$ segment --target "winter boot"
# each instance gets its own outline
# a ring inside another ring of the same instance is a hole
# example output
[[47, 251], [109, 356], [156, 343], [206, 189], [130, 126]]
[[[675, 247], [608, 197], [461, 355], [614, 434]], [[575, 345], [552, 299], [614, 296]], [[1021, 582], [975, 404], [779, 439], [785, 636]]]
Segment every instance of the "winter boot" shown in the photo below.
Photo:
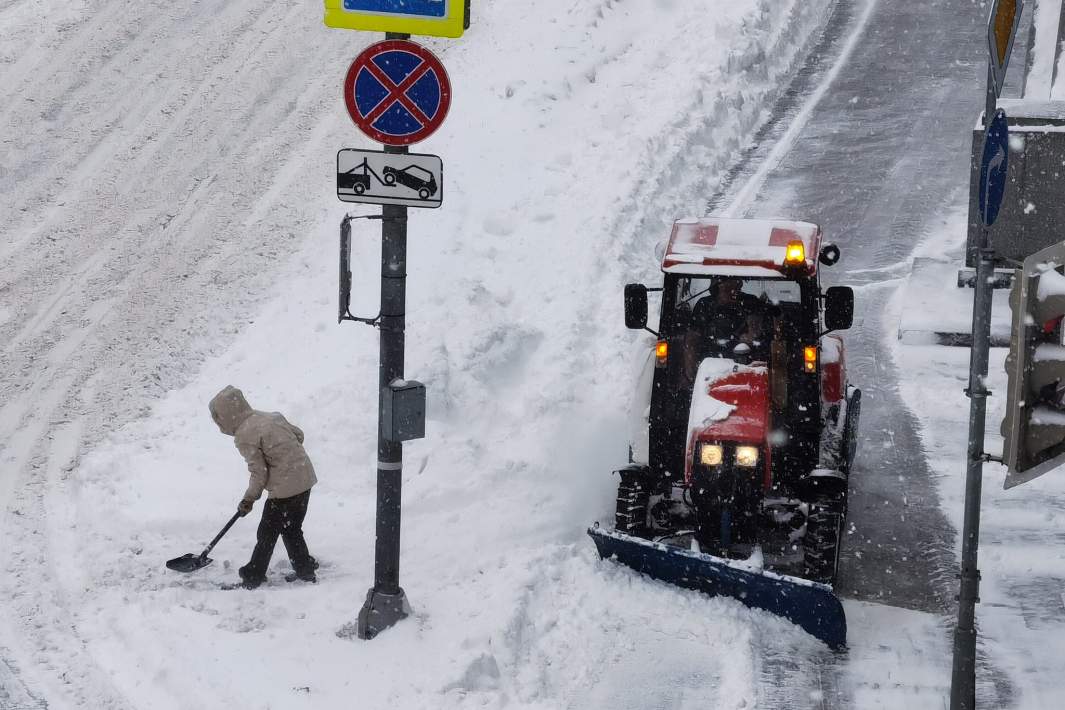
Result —
[[251, 576], [247, 570], [247, 565], [238, 569], [238, 574], [241, 579], [241, 586], [245, 589], [251, 590], [256, 588], [266, 581], [264, 576]]
[[315, 558], [311, 557], [310, 564], [295, 568], [293, 572], [285, 575], [286, 582], [293, 582], [298, 580], [310, 583], [317, 583], [315, 571], [319, 568], [319, 563]]
[[317, 579], [315, 573], [311, 572], [308, 574], [301, 575], [293, 572], [285, 575], [285, 581], [290, 583], [292, 582], [301, 581], [309, 583], [316, 583]]

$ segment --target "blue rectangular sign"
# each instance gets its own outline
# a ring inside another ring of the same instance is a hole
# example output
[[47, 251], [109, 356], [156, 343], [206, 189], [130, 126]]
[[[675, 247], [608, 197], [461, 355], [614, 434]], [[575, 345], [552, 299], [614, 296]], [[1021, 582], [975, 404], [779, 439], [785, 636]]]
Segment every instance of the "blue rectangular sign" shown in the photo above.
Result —
[[446, 11], [446, 0], [343, 0], [344, 9], [350, 11], [376, 13], [409, 17], [444, 18]]
[[469, 26], [469, 0], [324, 0], [324, 23], [330, 27], [366, 31], [459, 38]]
[[985, 142], [981, 160], [979, 192], [979, 205], [981, 217], [984, 225], [989, 228], [996, 220], [1004, 195], [1007, 179], [1009, 144], [1008, 120], [1004, 111], [999, 109], [985, 132]]

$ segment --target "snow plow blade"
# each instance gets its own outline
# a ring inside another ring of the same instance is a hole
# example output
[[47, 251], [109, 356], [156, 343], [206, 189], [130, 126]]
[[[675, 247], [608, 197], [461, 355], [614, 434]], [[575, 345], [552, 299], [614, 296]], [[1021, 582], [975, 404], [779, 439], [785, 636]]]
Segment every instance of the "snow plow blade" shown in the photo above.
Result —
[[597, 527], [587, 529], [602, 559], [614, 558], [619, 562], [653, 578], [715, 596], [727, 596], [737, 599], [749, 607], [765, 610], [789, 620], [833, 649], [843, 649], [846, 645], [846, 621], [842, 605], [830, 586], [791, 576], [749, 569], [743, 563], [656, 542]]

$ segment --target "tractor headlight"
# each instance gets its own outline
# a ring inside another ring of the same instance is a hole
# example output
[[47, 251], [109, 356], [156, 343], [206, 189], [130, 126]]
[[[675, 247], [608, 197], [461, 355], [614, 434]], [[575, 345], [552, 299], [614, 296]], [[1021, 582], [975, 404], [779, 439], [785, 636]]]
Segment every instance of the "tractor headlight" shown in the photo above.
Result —
[[702, 444], [700, 448], [699, 460], [702, 465], [711, 466], [717, 466], [722, 464], [723, 460], [723, 447], [718, 444]]
[[738, 466], [749, 467], [753, 467], [757, 465], [759, 457], [759, 451], [757, 447], [751, 446], [737, 446], [735, 453], [735, 461]]

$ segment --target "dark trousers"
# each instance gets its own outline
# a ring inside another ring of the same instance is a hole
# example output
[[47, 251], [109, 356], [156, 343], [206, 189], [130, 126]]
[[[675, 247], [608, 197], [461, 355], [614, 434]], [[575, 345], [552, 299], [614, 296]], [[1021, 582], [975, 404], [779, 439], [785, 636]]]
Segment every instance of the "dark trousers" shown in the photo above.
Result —
[[310, 492], [309, 490], [301, 494], [286, 498], [270, 498], [266, 500], [257, 533], [257, 543], [248, 564], [240, 570], [241, 577], [246, 581], [258, 582], [265, 579], [267, 569], [278, 537], [282, 538], [291, 563], [296, 574], [301, 577], [312, 575], [316, 566], [316, 562], [309, 552], [303, 535], [302, 526], [307, 510]]

